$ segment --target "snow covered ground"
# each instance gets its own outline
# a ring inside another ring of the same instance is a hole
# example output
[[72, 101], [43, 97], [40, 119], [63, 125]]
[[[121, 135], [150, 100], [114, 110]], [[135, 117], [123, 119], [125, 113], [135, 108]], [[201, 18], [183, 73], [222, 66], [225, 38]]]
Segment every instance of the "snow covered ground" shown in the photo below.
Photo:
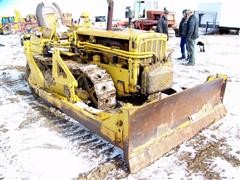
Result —
[[238, 99], [240, 90], [240, 36], [234, 35], [216, 35], [202, 36], [198, 39], [205, 42], [206, 53], [202, 53], [197, 50], [197, 58], [195, 67], [182, 65], [183, 62], [175, 59], [180, 56], [179, 39], [175, 37], [171, 37], [169, 41], [169, 47], [175, 49], [173, 54], [174, 72], [174, 83], [189, 87], [202, 83], [208, 75], [218, 73], [223, 73], [229, 76], [226, 90], [224, 102], [228, 111], [227, 116], [190, 140], [175, 148], [159, 159], [159, 160], [135, 174], [128, 174], [126, 170], [126, 166], [123, 161], [121, 151], [83, 127], [77, 122], [53, 108], [51, 108], [39, 99], [34, 98], [24, 78], [25, 66], [26, 62], [18, 35], [11, 35], [7, 36], [0, 36], [0, 179], [41, 179], [48, 180], [57, 179], [61, 180], [76, 179], [156, 179], [240, 179], [240, 172], [240, 100]]

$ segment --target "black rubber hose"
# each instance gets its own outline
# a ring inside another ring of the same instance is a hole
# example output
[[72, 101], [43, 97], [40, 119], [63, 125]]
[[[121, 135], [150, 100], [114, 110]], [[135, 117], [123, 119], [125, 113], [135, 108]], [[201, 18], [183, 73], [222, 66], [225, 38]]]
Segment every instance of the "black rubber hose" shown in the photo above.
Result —
[[44, 6], [43, 1], [41, 4], [40, 2], [37, 6], [36, 11], [36, 16], [39, 28], [40, 27], [45, 26], [45, 22], [43, 16], [43, 10]]
[[63, 23], [63, 15], [58, 5], [54, 2], [52, 4], [57, 10], [60, 15], [61, 19], [61, 23]]

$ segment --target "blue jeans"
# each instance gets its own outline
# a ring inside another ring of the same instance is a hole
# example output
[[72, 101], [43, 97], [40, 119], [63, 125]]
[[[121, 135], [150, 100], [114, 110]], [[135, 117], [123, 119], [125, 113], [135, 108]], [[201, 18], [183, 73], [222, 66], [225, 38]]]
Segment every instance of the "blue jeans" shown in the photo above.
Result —
[[181, 37], [180, 42], [180, 46], [181, 50], [182, 58], [186, 58], [185, 50], [186, 48], [186, 37]]

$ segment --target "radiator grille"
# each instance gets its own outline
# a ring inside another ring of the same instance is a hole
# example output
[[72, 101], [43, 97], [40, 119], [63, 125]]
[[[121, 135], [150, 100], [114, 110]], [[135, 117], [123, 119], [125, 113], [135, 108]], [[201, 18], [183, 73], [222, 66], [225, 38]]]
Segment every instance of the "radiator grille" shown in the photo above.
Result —
[[158, 39], [157, 40], [155, 39], [149, 39], [142, 41], [140, 45], [140, 51], [143, 52], [153, 52], [156, 56], [158, 60], [158, 61], [162, 61], [164, 58], [166, 51], [166, 41]]

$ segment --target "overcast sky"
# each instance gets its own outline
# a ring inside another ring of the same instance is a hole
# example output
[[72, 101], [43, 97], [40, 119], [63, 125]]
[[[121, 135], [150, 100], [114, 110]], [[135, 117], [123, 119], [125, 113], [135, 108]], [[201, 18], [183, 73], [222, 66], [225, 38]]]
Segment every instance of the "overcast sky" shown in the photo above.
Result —
[[[74, 14], [72, 15], [79, 17], [82, 12], [85, 11], [89, 11], [93, 16], [98, 15], [106, 15], [107, 13], [107, 0], [86, 0], [88, 1], [82, 0], [55, 0], [52, 2], [56, 2], [59, 6], [63, 13], [64, 12], [70, 12]], [[41, 0], [0, 0], [0, 16], [10, 16], [14, 15], [14, 9], [16, 9], [20, 11], [23, 16], [24, 16], [31, 13], [31, 14], [35, 13], [35, 10], [38, 3], [43, 1]], [[133, 6], [133, 0], [115, 0], [114, 3], [114, 17], [120, 17], [121, 13], [124, 17], [125, 6]], [[49, 4], [50, 1], [46, 0], [42, 2], [46, 2]]]
[[[0, 0], [0, 16], [14, 16], [14, 9], [19, 10], [23, 17], [29, 14], [35, 14], [35, 10], [38, 3], [43, 2], [49, 4], [51, 4], [52, 1], [57, 3], [62, 11], [63, 12], [68, 12], [72, 13], [74, 18], [78, 19], [83, 11], [87, 11], [91, 13], [92, 18], [97, 15], [107, 15], [107, 0]], [[159, 4], [159, 8], [160, 10], [167, 6], [169, 11], [176, 13], [176, 21], [179, 22], [182, 17], [182, 10], [188, 8], [186, 9], [198, 10], [199, 2], [205, 2], [209, 3], [212, 2], [225, 2], [224, 6], [228, 5], [235, 9], [238, 13], [237, 6], [234, 7], [234, 0], [158, 0]], [[134, 0], [114, 0], [114, 19], [124, 19], [126, 6], [131, 6], [134, 11]], [[223, 15], [228, 17], [228, 13]]]
[[[98, 15], [103, 15], [107, 13], [107, 0], [73, 0], [54, 0], [60, 7], [63, 12], [72, 12], [75, 16], [79, 16], [82, 11], [90, 11], [93, 16]], [[35, 13], [35, 10], [38, 3], [43, 1], [41, 0], [0, 0], [0, 16], [5, 16], [14, 15], [14, 9], [18, 9], [24, 16], [27, 14], [31, 13]], [[174, 11], [177, 7], [182, 10], [183, 6], [191, 8], [193, 3], [191, 3], [197, 1], [195, 0], [159, 0], [159, 4], [162, 4], [161, 8], [167, 5], [170, 11]], [[135, 0], [114, 0], [114, 14], [115, 18], [118, 17], [124, 17], [124, 13], [126, 5], [127, 6], [131, 6], [133, 9], [134, 1]], [[45, 0], [42, 2], [45, 2], [49, 3], [50, 1]]]

